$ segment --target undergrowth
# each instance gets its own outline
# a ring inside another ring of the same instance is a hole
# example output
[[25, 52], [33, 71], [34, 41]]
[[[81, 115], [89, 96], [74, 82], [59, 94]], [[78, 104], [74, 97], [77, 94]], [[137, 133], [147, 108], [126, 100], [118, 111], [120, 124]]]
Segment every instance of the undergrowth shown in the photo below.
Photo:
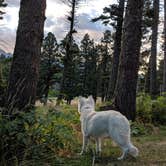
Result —
[[[43, 165], [67, 165], [71, 166], [78, 165], [87, 166], [92, 164], [93, 157], [93, 153], [94, 145], [89, 149], [91, 149], [87, 155], [81, 157], [77, 154], [80, 152], [82, 143], [82, 136], [81, 132], [80, 125], [79, 115], [77, 111], [77, 107], [73, 105], [69, 106], [64, 104], [63, 106], [57, 107], [45, 106], [37, 107], [29, 112], [21, 112], [16, 118], [11, 121], [4, 117], [0, 113], [0, 165], [4, 166], [13, 165], [11, 166], [20, 165], [30, 166]], [[153, 101], [149, 96], [144, 95], [140, 95], [137, 99], [137, 118], [136, 122], [131, 122], [131, 133], [133, 138], [137, 141], [139, 147], [139, 142], [145, 138], [150, 139], [152, 135], [156, 142], [159, 138], [154, 135], [162, 134], [160, 132], [161, 125], [165, 124], [165, 117], [166, 101], [164, 97], [160, 97]], [[106, 141], [103, 145], [104, 150], [103, 155], [106, 156], [113, 156], [112, 160], [114, 161], [119, 156], [121, 152], [119, 148], [113, 146], [111, 141]]]

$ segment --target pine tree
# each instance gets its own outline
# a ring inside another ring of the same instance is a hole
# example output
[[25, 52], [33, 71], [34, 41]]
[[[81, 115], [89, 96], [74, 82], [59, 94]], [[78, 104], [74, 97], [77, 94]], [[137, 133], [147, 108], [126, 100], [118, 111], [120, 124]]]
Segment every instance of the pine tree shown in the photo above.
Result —
[[139, 58], [141, 43], [141, 26], [142, 20], [143, 4], [144, 0], [128, 0], [127, 5], [127, 7], [124, 22], [124, 28], [123, 32], [122, 45], [118, 75], [117, 85], [116, 86], [114, 102], [116, 109], [126, 116], [128, 119], [133, 120], [135, 119], [136, 109], [136, 91], [138, 74], [139, 62]]
[[80, 94], [84, 96], [92, 95], [96, 101], [97, 95], [97, 67], [98, 57], [97, 50], [94, 44], [94, 41], [90, 39], [90, 38], [89, 34], [85, 34], [81, 42], [80, 50], [81, 60], [82, 61], [80, 74], [82, 78], [81, 77], [82, 83], [82, 91]]
[[19, 22], [17, 32], [16, 42], [14, 51], [12, 64], [9, 79], [9, 83], [7, 93], [6, 107], [9, 109], [4, 114], [12, 114], [16, 107], [21, 110], [27, 107], [35, 104], [36, 90], [38, 78], [39, 66], [41, 50], [42, 41], [43, 37], [43, 32], [45, 17], [46, 0], [21, 0], [20, 7], [19, 18]]
[[[61, 96], [59, 97], [63, 97], [66, 101], [67, 99], [67, 103], [70, 104], [72, 99], [76, 96], [77, 93], [76, 88], [77, 90], [76, 79], [76, 70], [77, 60], [79, 56], [79, 49], [78, 45], [77, 45], [72, 36], [72, 41], [70, 47], [70, 58], [68, 61], [66, 58], [66, 45], [68, 41], [68, 34], [61, 42], [61, 51], [64, 56], [63, 58], [64, 70], [65, 70], [65, 64], [67, 64], [66, 69], [69, 69], [65, 71], [65, 73], [63, 71], [63, 79], [62, 77], [63, 85], [63, 90], [61, 86], [60, 94]], [[58, 102], [57, 104], [59, 104]]]
[[101, 41], [103, 45], [103, 49], [101, 64], [101, 74], [102, 72], [101, 77], [101, 95], [102, 101], [105, 101], [106, 99], [106, 97], [108, 93], [109, 77], [111, 63], [110, 65], [111, 60], [110, 49], [110, 48], [112, 40], [112, 36], [111, 31], [107, 30], [104, 32], [104, 36], [101, 40]]
[[117, 22], [115, 35], [114, 44], [114, 48], [112, 64], [111, 68], [109, 84], [107, 96], [107, 100], [110, 100], [113, 96], [116, 84], [118, 73], [119, 60], [121, 48], [121, 42], [122, 32], [123, 18], [124, 12], [125, 0], [120, 0], [119, 3], [119, 7], [118, 5], [119, 12], [117, 16]]
[[43, 99], [44, 100], [44, 104], [47, 104], [48, 94], [51, 86], [58, 82], [58, 77], [57, 79], [56, 74], [61, 73], [63, 65], [62, 64], [62, 56], [59, 51], [59, 46], [57, 42], [56, 38], [53, 33], [49, 32], [45, 38], [43, 42], [41, 58], [40, 69], [40, 75], [38, 84], [37, 95], [38, 97]]
[[120, 0], [118, 6], [117, 4], [113, 4], [108, 7], [105, 7], [103, 10], [103, 14], [100, 16], [91, 20], [94, 22], [98, 21], [102, 21], [104, 23], [102, 24], [108, 25], [108, 24], [112, 26], [113, 27], [115, 31], [113, 56], [111, 68], [110, 76], [109, 80], [110, 79], [109, 83], [108, 90], [106, 98], [106, 100], [110, 100], [112, 97], [115, 89], [117, 77], [118, 73], [119, 59], [121, 48], [121, 41], [122, 31], [123, 19], [125, 3], [125, 0]]
[[69, 31], [67, 35], [66, 41], [65, 52], [64, 63], [64, 67], [62, 79], [61, 84], [60, 95], [58, 96], [58, 100], [57, 104], [59, 104], [59, 103], [64, 97], [64, 91], [66, 91], [65, 86], [66, 82], [68, 82], [67, 85], [69, 82], [73, 82], [70, 79], [70, 72], [72, 72], [72, 68], [71, 68], [73, 61], [72, 63], [72, 58], [70, 57], [71, 53], [71, 47], [73, 43], [72, 44], [73, 40], [73, 34], [77, 32], [76, 31], [74, 28], [75, 22], [76, 9], [78, 5], [80, 0], [66, 0], [63, 2], [66, 2], [71, 9], [69, 16], [67, 16], [67, 20], [69, 21], [70, 27]]

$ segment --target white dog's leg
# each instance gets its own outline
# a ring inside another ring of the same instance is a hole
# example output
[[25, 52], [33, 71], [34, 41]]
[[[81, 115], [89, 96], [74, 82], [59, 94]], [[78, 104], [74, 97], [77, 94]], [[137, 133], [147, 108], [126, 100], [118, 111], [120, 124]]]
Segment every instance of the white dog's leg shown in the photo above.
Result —
[[99, 154], [101, 153], [101, 140], [102, 139], [98, 138], [96, 140], [96, 153]]
[[83, 142], [82, 149], [80, 155], [82, 155], [85, 151], [88, 143], [88, 139], [90, 139], [86, 136], [83, 136]]
[[118, 160], [123, 160], [126, 156], [128, 152], [128, 148], [124, 148], [123, 151], [122, 155], [119, 157], [118, 156]]

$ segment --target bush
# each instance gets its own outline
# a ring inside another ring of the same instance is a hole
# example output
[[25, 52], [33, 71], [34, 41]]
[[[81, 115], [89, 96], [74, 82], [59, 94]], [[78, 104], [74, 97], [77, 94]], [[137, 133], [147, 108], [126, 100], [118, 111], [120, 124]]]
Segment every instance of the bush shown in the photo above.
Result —
[[152, 119], [152, 101], [150, 96], [146, 94], [141, 94], [137, 97], [136, 102], [136, 113], [138, 121], [145, 123], [151, 123]]
[[148, 133], [147, 132], [145, 126], [143, 124], [135, 122], [132, 122], [130, 123], [131, 127], [131, 135], [136, 136], [144, 135]]
[[166, 97], [164, 96], [159, 96], [157, 99], [153, 100], [152, 100], [150, 96], [146, 94], [140, 94], [137, 98], [137, 106], [136, 104], [137, 110], [136, 112], [137, 116], [137, 120], [144, 123], [151, 123], [165, 125], [166, 123]]
[[57, 156], [65, 156], [72, 155], [75, 149], [74, 148], [78, 142], [76, 134], [77, 129], [78, 125], [78, 117], [75, 110], [70, 108], [70, 111], [66, 108], [59, 110], [54, 109], [45, 107], [41, 107], [26, 113], [20, 113], [14, 120], [10, 121], [0, 115], [0, 131], [1, 135], [0, 140], [0, 161], [1, 161], [0, 165], [9, 165], [9, 158], [13, 162], [19, 162], [21, 157], [22, 162], [29, 161], [41, 162], [42, 160], [46, 160], [51, 157], [58, 160]]
[[153, 123], [158, 124], [165, 125], [166, 123], [166, 97], [162, 96], [159, 97], [155, 100], [153, 101], [152, 106], [152, 119]]

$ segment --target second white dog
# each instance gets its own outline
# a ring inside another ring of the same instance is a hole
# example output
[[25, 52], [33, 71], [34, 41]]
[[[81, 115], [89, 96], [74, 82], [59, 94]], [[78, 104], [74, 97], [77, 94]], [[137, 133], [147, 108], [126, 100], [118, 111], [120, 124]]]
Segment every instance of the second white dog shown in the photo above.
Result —
[[89, 138], [91, 137], [95, 138], [96, 142], [96, 149], [97, 153], [101, 153], [101, 139], [107, 137], [109, 137], [113, 139], [121, 148], [123, 152], [122, 154], [123, 155], [118, 158], [119, 160], [124, 159], [124, 157], [128, 154], [129, 154], [135, 157], [138, 156], [138, 149], [131, 143], [130, 136], [130, 125], [128, 119], [120, 113], [119, 112], [110, 110], [110, 111], [95, 112], [95, 104], [93, 99], [92, 96], [87, 97], [89, 98], [79, 97], [78, 108], [78, 110], [81, 116], [80, 118], [81, 122], [81, 126], [83, 137], [83, 142], [81, 154], [83, 154], [86, 149], [86, 147], [88, 143]]

